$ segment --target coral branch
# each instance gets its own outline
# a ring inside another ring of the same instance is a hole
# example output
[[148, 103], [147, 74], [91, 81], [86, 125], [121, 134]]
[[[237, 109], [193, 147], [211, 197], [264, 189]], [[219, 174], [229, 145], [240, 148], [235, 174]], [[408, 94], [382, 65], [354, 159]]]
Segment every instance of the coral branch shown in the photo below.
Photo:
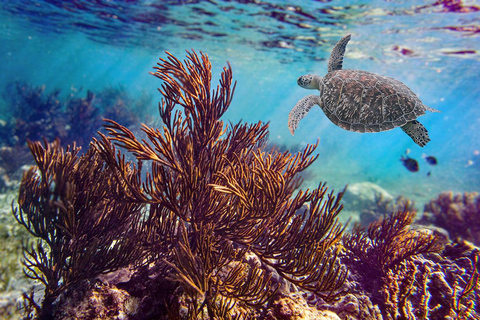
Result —
[[14, 213], [16, 218], [31, 234], [40, 240], [24, 249], [26, 275], [41, 282], [46, 286], [41, 317], [51, 317], [53, 302], [58, 295], [79, 282], [136, 262], [143, 254], [136, 240], [142, 228], [140, 221], [142, 214], [142, 207], [136, 204], [117, 201], [109, 197], [118, 186], [112, 178], [110, 169], [106, 168], [98, 155], [91, 148], [83, 156], [78, 156], [79, 149], [74, 146], [64, 151], [57, 140], [51, 144], [35, 142], [28, 142], [37, 165], [25, 172], [20, 189], [17, 208]]
[[[186, 60], [182, 62], [169, 53], [167, 59], [160, 59], [154, 75], [164, 81], [160, 91], [163, 97], [159, 110], [164, 126], [159, 129], [143, 125], [142, 130], [147, 138], [141, 140], [129, 129], [114, 121], [107, 120], [105, 126], [108, 134], [93, 140], [90, 149], [81, 157], [76, 147], [63, 151], [57, 142], [52, 144], [29, 143], [39, 169], [39, 176], [33, 168], [24, 176], [16, 217], [32, 234], [43, 239], [25, 252], [27, 274], [45, 284], [46, 294], [41, 313], [50, 316], [57, 297], [83, 280], [131, 264], [137, 268], [130, 281], [141, 278], [150, 285], [146, 291], [161, 291], [163, 285], [184, 296], [188, 316], [192, 318], [233, 319], [253, 316], [279, 288], [278, 277], [328, 299], [337, 294], [346, 277], [346, 271], [339, 263], [337, 245], [344, 231], [336, 219], [342, 208], [340, 202], [343, 192], [336, 196], [323, 184], [312, 190], [297, 190], [302, 180], [299, 174], [310, 166], [319, 156], [313, 154], [318, 144], [311, 145], [294, 155], [289, 152], [267, 151], [268, 125], [260, 122], [253, 124], [224, 124], [221, 118], [231, 103], [235, 89], [230, 65], [224, 68], [216, 89], [211, 87], [211, 65], [207, 55], [189, 52]], [[171, 318], [180, 318], [180, 302], [171, 303], [172, 297], [155, 301]], [[136, 163], [126, 161], [126, 155], [116, 148], [124, 149], [137, 159]], [[138, 282], [130, 290], [138, 294]], [[140, 309], [151, 309], [151, 305], [141, 305]]]
[[[168, 59], [160, 59], [154, 75], [164, 81], [161, 91], [163, 98], [160, 108], [160, 114], [165, 126], [160, 130], [143, 126], [147, 139], [140, 141], [127, 129], [111, 121], [105, 126], [111, 135], [96, 145], [107, 162], [121, 174], [123, 166], [113, 155], [108, 140], [128, 150], [139, 160], [151, 162], [152, 172], [147, 174], [143, 181], [124, 182], [127, 189], [118, 191], [118, 198], [127, 196], [138, 201], [161, 206], [178, 219], [182, 236], [177, 235], [172, 257], [164, 261], [191, 295], [191, 301], [199, 299], [211, 315], [218, 311], [214, 302], [219, 293], [230, 307], [236, 302], [249, 305], [259, 304], [276, 290], [262, 269], [272, 268], [283, 277], [300, 286], [320, 294], [333, 292], [339, 289], [347, 273], [336, 263], [337, 252], [333, 249], [343, 230], [335, 220], [342, 207], [339, 202], [342, 194], [335, 198], [332, 193], [326, 196], [327, 186], [322, 185], [317, 189], [293, 195], [301, 180], [298, 174], [309, 166], [318, 156], [313, 154], [317, 145], [308, 146], [304, 151], [297, 154], [264, 151], [268, 125], [260, 123], [251, 125], [239, 124], [224, 126], [220, 119], [231, 103], [235, 86], [230, 65], [223, 70], [217, 89], [211, 90], [211, 65], [206, 55], [190, 52], [183, 63], [168, 52]], [[261, 265], [252, 267], [242, 262], [247, 252], [255, 253]], [[296, 211], [310, 201], [310, 209], [300, 214]], [[117, 174], [118, 179], [124, 179], [123, 175]]]

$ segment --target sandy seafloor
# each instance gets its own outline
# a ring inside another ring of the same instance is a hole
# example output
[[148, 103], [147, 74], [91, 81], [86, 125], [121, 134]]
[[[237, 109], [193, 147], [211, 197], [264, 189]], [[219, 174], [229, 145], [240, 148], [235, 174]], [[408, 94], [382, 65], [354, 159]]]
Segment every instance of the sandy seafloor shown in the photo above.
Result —
[[[480, 3], [475, 1], [163, 1], [78, 1], [74, 3], [57, 1], [5, 1], [0, 4], [0, 41], [1, 45], [0, 86], [0, 120], [8, 121], [9, 110], [7, 85], [13, 81], [24, 81], [35, 86], [46, 86], [46, 91], [60, 89], [63, 97], [80, 91], [83, 96], [87, 91], [120, 85], [133, 97], [152, 94], [151, 115], [156, 116], [156, 107], [160, 96], [156, 89], [162, 84], [149, 73], [159, 57], [165, 57], [167, 50], [182, 59], [190, 48], [207, 53], [212, 61], [214, 82], [227, 60], [231, 63], [237, 87], [231, 107], [224, 116], [225, 121], [270, 122], [270, 141], [281, 148], [296, 151], [320, 138], [319, 157], [306, 173], [304, 187], [316, 187], [322, 180], [339, 192], [346, 184], [373, 182], [394, 196], [402, 195], [416, 202], [421, 212], [423, 205], [443, 191], [465, 192], [480, 191]], [[297, 101], [306, 95], [314, 93], [296, 86], [296, 78], [304, 73], [326, 74], [328, 57], [335, 42], [347, 33], [353, 34], [344, 59], [344, 68], [361, 69], [393, 77], [407, 84], [426, 105], [441, 110], [440, 114], [428, 113], [419, 119], [429, 131], [431, 141], [424, 149], [418, 146], [398, 128], [388, 132], [361, 134], [346, 131], [332, 124], [319, 108], [314, 108], [301, 122], [295, 136], [291, 136], [287, 127], [288, 114]], [[409, 172], [399, 160], [408, 148], [410, 157], [417, 159], [420, 167], [418, 172]], [[429, 166], [421, 155], [436, 156], [439, 165]], [[343, 220], [356, 213], [345, 209]]]

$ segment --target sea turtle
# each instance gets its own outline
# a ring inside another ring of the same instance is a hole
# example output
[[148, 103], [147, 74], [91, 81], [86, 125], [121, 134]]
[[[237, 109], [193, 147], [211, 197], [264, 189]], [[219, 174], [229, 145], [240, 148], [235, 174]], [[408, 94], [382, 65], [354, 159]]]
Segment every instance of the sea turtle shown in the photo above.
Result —
[[424, 114], [426, 110], [433, 112], [441, 112], [435, 109], [425, 106], [415, 94], [404, 84], [392, 78], [360, 70], [347, 69], [341, 70], [346, 46], [351, 37], [350, 33], [340, 39], [332, 51], [328, 64], [328, 72], [323, 78], [319, 76], [310, 74], [299, 77], [296, 83], [303, 88], [320, 90], [320, 95], [309, 95], [300, 100], [291, 111], [289, 115], [288, 126], [292, 136], [300, 121], [314, 105], [319, 105], [327, 117], [336, 125], [346, 130], [358, 132], [377, 132], [384, 131], [399, 127], [421, 147], [425, 146], [430, 140], [428, 133], [424, 126], [415, 119]]

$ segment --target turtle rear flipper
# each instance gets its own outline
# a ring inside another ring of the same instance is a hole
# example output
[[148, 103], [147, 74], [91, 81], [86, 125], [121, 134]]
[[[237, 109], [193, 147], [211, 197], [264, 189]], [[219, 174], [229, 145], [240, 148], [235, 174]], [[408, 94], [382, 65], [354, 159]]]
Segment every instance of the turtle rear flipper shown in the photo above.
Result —
[[428, 133], [426, 129], [421, 123], [416, 120], [412, 120], [412, 121], [406, 123], [405, 125], [401, 126], [401, 128], [406, 134], [410, 136], [415, 143], [422, 147], [424, 147], [430, 140]]
[[300, 120], [305, 117], [305, 116], [314, 105], [316, 104], [320, 105], [321, 101], [320, 96], [316, 95], [308, 95], [299, 101], [291, 111], [289, 115], [288, 124], [289, 129], [291, 134], [294, 135], [294, 132], [298, 126]]

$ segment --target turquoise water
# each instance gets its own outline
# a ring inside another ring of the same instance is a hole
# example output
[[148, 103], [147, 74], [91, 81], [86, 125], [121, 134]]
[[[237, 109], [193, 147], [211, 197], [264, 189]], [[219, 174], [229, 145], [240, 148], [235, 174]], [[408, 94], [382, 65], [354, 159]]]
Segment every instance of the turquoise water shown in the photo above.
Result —
[[[421, 204], [447, 190], [458, 192], [480, 191], [480, 1], [249, 1], [240, 1], [3, 1], [0, 5], [0, 33], [1, 53], [0, 91], [5, 98], [7, 84], [18, 79], [38, 86], [45, 85], [47, 91], [59, 88], [63, 97], [82, 89], [96, 91], [111, 86], [123, 86], [135, 98], [149, 92], [153, 97], [150, 109], [155, 110], [160, 95], [156, 90], [162, 83], [149, 74], [159, 57], [166, 57], [165, 50], [183, 59], [186, 50], [193, 49], [207, 53], [212, 61], [215, 82], [226, 62], [230, 62], [238, 84], [232, 105], [223, 118], [235, 122], [242, 120], [247, 122], [270, 121], [270, 142], [294, 150], [320, 138], [319, 159], [311, 166], [304, 187], [317, 186], [320, 180], [339, 190], [346, 184], [367, 181], [374, 182], [395, 196], [403, 195]], [[294, 137], [287, 129], [288, 114], [299, 99], [314, 92], [297, 87], [296, 78], [305, 73], [326, 74], [328, 57], [336, 41], [349, 32], [353, 34], [344, 59], [344, 68], [362, 69], [396, 78], [409, 86], [426, 105], [441, 110], [440, 114], [428, 113], [419, 119], [429, 131], [431, 142], [424, 148], [419, 147], [399, 129], [380, 133], [364, 134], [345, 131], [332, 124], [319, 108], [314, 108], [302, 121]], [[408, 148], [409, 156], [419, 160], [420, 170], [414, 173], [407, 170], [399, 160]], [[436, 156], [439, 164], [433, 168], [422, 159], [422, 154]], [[9, 111], [5, 100], [0, 100], [1, 118]]]

